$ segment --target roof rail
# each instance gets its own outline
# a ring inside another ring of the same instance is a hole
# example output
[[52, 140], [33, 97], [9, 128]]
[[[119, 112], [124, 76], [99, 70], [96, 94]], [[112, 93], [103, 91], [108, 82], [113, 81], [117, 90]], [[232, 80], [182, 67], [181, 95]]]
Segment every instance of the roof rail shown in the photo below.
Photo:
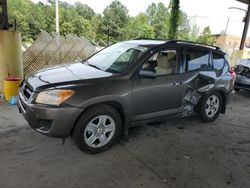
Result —
[[199, 46], [210, 48], [221, 51], [223, 50], [218, 46], [207, 44], [190, 41], [182, 40], [170, 40], [166, 42], [169, 43], [176, 43], [189, 44]]
[[177, 43], [181, 44], [179, 43], [185, 44], [189, 44], [199, 46], [205, 47], [213, 49], [220, 51], [224, 51], [218, 46], [207, 44], [196, 42], [185, 40], [174, 40], [160, 39], [148, 38], [142, 37], [138, 37], [140, 38], [136, 38], [132, 40], [159, 40], [166, 41], [166, 43], [168, 43], [172, 44], [170, 43], [179, 44]]
[[159, 40], [166, 41], [167, 43], [167, 40], [165, 39], [163, 39], [151, 38], [143, 37], [138, 37], [140, 38], [136, 38], [132, 40]]

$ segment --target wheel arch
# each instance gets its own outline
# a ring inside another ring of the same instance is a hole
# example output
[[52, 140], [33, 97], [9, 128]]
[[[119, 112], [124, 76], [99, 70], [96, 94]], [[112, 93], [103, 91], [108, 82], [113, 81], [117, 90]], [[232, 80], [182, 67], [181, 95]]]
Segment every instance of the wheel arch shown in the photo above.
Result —
[[213, 92], [217, 92], [221, 95], [222, 99], [222, 104], [221, 108], [220, 113], [225, 114], [226, 110], [227, 97], [225, 96], [227, 95], [225, 90], [223, 89], [213, 89], [209, 91], [205, 91], [200, 94], [205, 95], [207, 93]]
[[220, 92], [220, 94], [222, 98], [222, 104], [220, 113], [225, 114], [226, 110], [226, 92], [221, 90], [214, 90], [217, 91], [219, 94]]
[[222, 104], [221, 108], [220, 113], [225, 114], [226, 110], [226, 98], [227, 100], [226, 95], [226, 91], [222, 89], [215, 89], [210, 92], [217, 92], [221, 95], [222, 99]]
[[117, 110], [121, 117], [122, 121], [122, 131], [123, 135], [127, 135], [129, 124], [129, 115], [130, 111], [128, 107], [125, 103], [120, 101], [122, 100], [108, 99], [110, 100], [105, 99], [107, 100], [102, 99], [104, 100], [96, 100], [95, 102], [91, 101], [88, 102], [83, 105], [80, 107], [84, 109], [82, 113], [80, 114], [79, 115], [75, 121], [73, 127], [71, 128], [70, 135], [71, 136], [77, 123], [82, 115], [89, 109], [97, 105], [105, 104], [110, 106]]

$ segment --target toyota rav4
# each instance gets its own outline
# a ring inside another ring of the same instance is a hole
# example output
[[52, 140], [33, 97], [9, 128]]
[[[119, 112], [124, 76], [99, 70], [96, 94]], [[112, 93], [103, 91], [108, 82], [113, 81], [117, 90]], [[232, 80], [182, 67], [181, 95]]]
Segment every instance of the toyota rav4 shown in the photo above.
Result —
[[225, 113], [227, 104], [233, 92], [235, 73], [230, 69], [227, 56], [219, 47], [178, 40], [168, 40], [135, 39], [134, 40], [116, 43], [98, 52], [87, 59], [80, 62], [53, 67], [38, 71], [24, 80], [20, 87], [18, 108], [33, 129], [45, 135], [56, 137], [65, 138], [70, 136], [80, 149], [92, 153], [96, 153], [106, 150], [118, 140], [121, 134], [128, 135], [129, 126], [162, 121], [167, 118], [173, 118], [184, 117], [196, 114], [206, 123], [215, 120], [220, 113]]

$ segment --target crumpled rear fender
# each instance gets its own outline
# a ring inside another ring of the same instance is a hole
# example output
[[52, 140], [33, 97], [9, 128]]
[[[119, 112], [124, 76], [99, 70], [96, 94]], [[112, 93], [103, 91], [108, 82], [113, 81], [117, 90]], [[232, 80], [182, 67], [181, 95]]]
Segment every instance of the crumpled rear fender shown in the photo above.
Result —
[[187, 85], [187, 89], [185, 91], [183, 99], [181, 108], [182, 116], [185, 117], [190, 115], [194, 113], [195, 106], [198, 104], [203, 95], [209, 93], [207, 92], [218, 91], [222, 96], [223, 100], [222, 111], [220, 112], [224, 113], [225, 112], [226, 100], [226, 94], [227, 92], [226, 87], [223, 86], [223, 83], [218, 83], [217, 77], [214, 71], [207, 72], [209, 71], [206, 72], [200, 72], [188, 79], [185, 83]]

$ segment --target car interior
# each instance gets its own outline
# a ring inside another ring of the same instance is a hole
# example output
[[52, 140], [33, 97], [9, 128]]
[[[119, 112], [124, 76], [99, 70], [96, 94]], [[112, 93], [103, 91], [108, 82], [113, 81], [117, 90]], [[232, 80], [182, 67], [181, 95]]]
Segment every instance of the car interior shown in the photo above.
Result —
[[155, 54], [145, 63], [144, 64], [142, 69], [145, 70], [147, 70], [155, 72], [156, 76], [162, 75], [166, 75], [174, 73], [176, 69], [176, 55], [175, 51], [163, 51]]

